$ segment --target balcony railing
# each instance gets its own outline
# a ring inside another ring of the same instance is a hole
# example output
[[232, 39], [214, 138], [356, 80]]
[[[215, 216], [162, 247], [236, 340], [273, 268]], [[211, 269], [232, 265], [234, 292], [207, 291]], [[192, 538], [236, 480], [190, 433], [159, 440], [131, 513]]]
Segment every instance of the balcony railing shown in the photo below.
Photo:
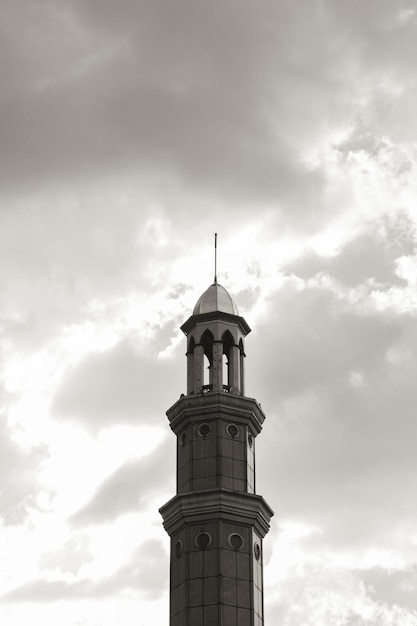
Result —
[[[211, 384], [206, 384], [208, 385], [203, 385], [202, 390], [203, 393], [208, 393], [213, 391], [213, 385]], [[229, 393], [230, 391], [230, 386], [228, 385], [222, 385], [224, 394], [225, 393]]]

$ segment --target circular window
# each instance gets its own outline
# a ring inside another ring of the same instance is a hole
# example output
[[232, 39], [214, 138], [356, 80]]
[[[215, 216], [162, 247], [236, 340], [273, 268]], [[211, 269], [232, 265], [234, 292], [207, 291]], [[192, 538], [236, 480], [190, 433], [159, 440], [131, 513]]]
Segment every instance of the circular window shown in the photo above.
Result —
[[184, 446], [186, 442], [188, 437], [187, 436], [187, 432], [185, 431], [181, 433], [180, 438], [180, 445], [183, 446]]
[[248, 444], [251, 449], [253, 446], [253, 437], [249, 432], [248, 437]]
[[208, 423], [204, 423], [202, 424], [201, 424], [197, 431], [199, 436], [202, 437], [208, 437], [211, 432], [211, 427]]
[[207, 532], [203, 532], [199, 534], [198, 534], [195, 539], [195, 543], [196, 547], [201, 548], [199, 549], [205, 550], [209, 548], [212, 542], [212, 536]]
[[260, 559], [261, 551], [260, 545], [257, 543], [255, 543], [254, 546], [254, 553], [256, 560], [258, 560]]
[[180, 558], [183, 553], [183, 542], [180, 540], [178, 540], [175, 545], [175, 554], [177, 558]]
[[244, 544], [244, 541], [242, 536], [236, 533], [233, 533], [229, 535], [228, 539], [228, 543], [230, 547], [234, 550], [238, 551], [242, 549]]
[[228, 424], [226, 428], [226, 431], [230, 437], [235, 438], [239, 435], [239, 428], [234, 424]]

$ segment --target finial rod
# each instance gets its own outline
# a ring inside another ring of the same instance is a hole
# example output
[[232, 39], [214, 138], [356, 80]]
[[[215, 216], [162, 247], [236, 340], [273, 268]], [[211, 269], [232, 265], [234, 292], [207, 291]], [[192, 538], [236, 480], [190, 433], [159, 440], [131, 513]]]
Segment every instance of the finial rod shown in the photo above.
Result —
[[215, 233], [215, 267], [214, 282], [217, 283], [217, 233]]

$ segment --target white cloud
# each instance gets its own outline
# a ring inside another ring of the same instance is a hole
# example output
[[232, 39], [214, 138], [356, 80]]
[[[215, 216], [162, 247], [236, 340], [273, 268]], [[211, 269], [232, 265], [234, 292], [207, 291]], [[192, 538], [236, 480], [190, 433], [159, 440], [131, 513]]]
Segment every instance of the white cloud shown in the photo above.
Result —
[[48, 451], [46, 446], [35, 445], [24, 448], [15, 442], [4, 418], [0, 412], [0, 519], [3, 525], [17, 525], [23, 523], [28, 515], [30, 509], [42, 507], [40, 496], [47, 488], [39, 482], [38, 474], [41, 464], [48, 458]]
[[95, 581], [84, 579], [69, 582], [64, 579], [49, 580], [41, 579], [29, 582], [3, 595], [3, 602], [53, 602], [70, 599], [107, 598], [127, 591], [133, 594], [154, 599], [159, 598], [164, 590], [164, 586], [160, 584], [167, 576], [166, 568], [161, 565], [167, 556], [162, 544], [155, 540], [148, 540], [133, 552], [131, 560], [112, 574]]
[[[275, 623], [281, 623], [285, 626], [295, 626], [301, 623], [311, 626], [326, 624], [336, 624], [342, 626], [357, 626], [374, 625], [395, 626], [399, 624], [406, 626], [413, 626], [417, 613], [412, 608], [393, 603], [378, 602], [372, 589], [366, 587], [360, 576], [340, 568], [334, 568], [310, 563], [303, 567], [296, 568], [287, 579], [280, 580], [274, 594], [276, 599], [266, 609], [267, 618]], [[273, 590], [269, 589], [272, 596]]]
[[50, 570], [56, 570], [63, 572], [69, 572], [77, 576], [82, 565], [87, 561], [91, 561], [93, 557], [89, 549], [89, 538], [85, 535], [73, 536], [60, 550], [43, 553], [40, 562], [40, 567]]

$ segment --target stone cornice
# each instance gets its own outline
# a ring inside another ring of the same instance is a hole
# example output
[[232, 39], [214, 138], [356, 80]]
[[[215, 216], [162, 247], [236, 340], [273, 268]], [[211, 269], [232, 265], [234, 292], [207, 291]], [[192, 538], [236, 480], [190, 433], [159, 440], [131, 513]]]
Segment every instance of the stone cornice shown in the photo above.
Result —
[[250, 333], [251, 329], [243, 317], [219, 311], [211, 312], [193, 315], [180, 327], [186, 336], [196, 325], [217, 320], [232, 324], [239, 326], [244, 336]]
[[257, 533], [263, 538], [269, 530], [270, 519], [274, 514], [272, 510], [262, 497], [256, 494], [240, 493], [221, 489], [177, 495], [173, 498], [160, 509], [166, 531], [171, 536], [185, 524], [222, 519], [238, 524], [246, 523], [254, 527]]
[[258, 434], [261, 430], [265, 417], [261, 407], [255, 399], [231, 393], [219, 392], [209, 392], [204, 394], [182, 396], [177, 402], [168, 409], [167, 414], [172, 430], [177, 434], [184, 428], [185, 424], [191, 421], [204, 421], [211, 417], [215, 418], [224, 417], [231, 420], [243, 421], [251, 425], [255, 434]]

